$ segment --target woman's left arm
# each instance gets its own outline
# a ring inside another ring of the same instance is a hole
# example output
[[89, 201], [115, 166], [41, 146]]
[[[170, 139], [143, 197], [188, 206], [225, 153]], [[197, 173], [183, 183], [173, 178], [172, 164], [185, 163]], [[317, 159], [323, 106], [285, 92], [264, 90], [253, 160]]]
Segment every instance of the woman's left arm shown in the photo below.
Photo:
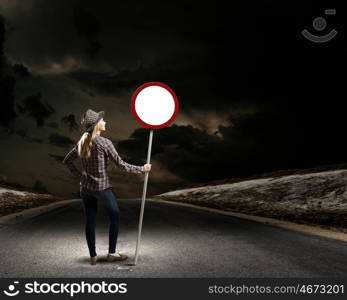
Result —
[[77, 157], [78, 159], [77, 146], [75, 146], [65, 157], [62, 162], [63, 164], [67, 164], [66, 165], [74, 176], [79, 179], [81, 178], [82, 174], [77, 168], [74, 164], [73, 162]]

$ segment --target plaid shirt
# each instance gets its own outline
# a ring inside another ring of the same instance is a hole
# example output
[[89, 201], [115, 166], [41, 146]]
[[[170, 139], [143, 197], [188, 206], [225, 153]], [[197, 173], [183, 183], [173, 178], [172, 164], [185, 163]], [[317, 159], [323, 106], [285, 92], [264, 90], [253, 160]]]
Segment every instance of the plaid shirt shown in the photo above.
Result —
[[107, 168], [108, 160], [110, 159], [120, 168], [127, 172], [136, 173], [144, 173], [144, 166], [137, 166], [129, 164], [123, 161], [117, 152], [112, 142], [107, 138], [97, 135], [93, 141], [91, 149], [91, 155], [88, 159], [80, 158], [82, 163], [83, 171], [78, 170], [73, 162], [77, 158], [79, 158], [76, 144], [74, 148], [67, 154], [63, 160], [63, 164], [67, 166], [76, 179], [80, 179], [80, 186], [90, 190], [103, 190], [112, 186], [107, 173]]

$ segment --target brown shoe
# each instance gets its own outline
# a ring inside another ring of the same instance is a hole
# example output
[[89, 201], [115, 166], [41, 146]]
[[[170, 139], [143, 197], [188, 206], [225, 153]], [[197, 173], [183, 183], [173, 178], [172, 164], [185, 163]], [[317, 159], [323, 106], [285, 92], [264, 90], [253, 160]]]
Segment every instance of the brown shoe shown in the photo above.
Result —
[[108, 254], [107, 256], [107, 260], [108, 262], [119, 261], [125, 260], [129, 257], [127, 255], [116, 252], [120, 255], [118, 256]]
[[90, 264], [92, 265], [96, 265], [97, 260], [97, 256], [93, 257], [90, 257]]

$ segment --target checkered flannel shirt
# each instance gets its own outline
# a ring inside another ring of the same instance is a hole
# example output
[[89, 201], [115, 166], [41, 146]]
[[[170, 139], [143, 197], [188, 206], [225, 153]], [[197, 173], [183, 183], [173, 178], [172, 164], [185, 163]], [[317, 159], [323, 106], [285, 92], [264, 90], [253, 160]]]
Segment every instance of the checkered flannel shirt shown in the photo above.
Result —
[[[107, 172], [108, 159], [110, 159], [120, 168], [131, 173], [144, 173], [144, 167], [132, 165], [124, 162], [117, 152], [112, 142], [107, 138], [97, 135], [93, 141], [91, 149], [91, 155], [88, 159], [78, 157], [77, 143], [75, 146], [65, 157], [63, 160], [63, 164], [67, 166], [76, 179], [80, 179], [80, 186], [90, 190], [103, 190], [112, 186]], [[80, 158], [82, 163], [82, 172], [75, 166], [73, 162], [76, 158]]]

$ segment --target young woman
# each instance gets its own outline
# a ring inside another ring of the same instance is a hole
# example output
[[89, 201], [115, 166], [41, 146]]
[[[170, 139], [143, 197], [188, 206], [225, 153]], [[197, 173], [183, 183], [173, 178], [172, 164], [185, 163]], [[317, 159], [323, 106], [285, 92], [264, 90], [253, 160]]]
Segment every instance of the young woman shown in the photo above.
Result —
[[[151, 164], [146, 164], [143, 166], [136, 166], [124, 162], [118, 154], [113, 144], [109, 139], [100, 136], [100, 133], [106, 130], [106, 123], [103, 119], [104, 115], [103, 111], [97, 112], [89, 109], [82, 115], [81, 124], [86, 129], [81, 138], [75, 146], [65, 157], [63, 161], [75, 177], [80, 179], [80, 193], [83, 203], [84, 210], [86, 215], [85, 233], [90, 256], [90, 263], [95, 266], [97, 259], [97, 254], [95, 248], [95, 230], [98, 200], [107, 208], [110, 222], [109, 229], [109, 252], [107, 256], [107, 261], [118, 261], [128, 259], [127, 255], [116, 252], [116, 245], [119, 227], [119, 218], [120, 214], [115, 194], [114, 192], [107, 173], [107, 164], [109, 159], [113, 161], [116, 165], [127, 172], [138, 173], [150, 172], [151, 168]], [[81, 160], [82, 164], [82, 173], [77, 169], [73, 162], [78, 156]]]

